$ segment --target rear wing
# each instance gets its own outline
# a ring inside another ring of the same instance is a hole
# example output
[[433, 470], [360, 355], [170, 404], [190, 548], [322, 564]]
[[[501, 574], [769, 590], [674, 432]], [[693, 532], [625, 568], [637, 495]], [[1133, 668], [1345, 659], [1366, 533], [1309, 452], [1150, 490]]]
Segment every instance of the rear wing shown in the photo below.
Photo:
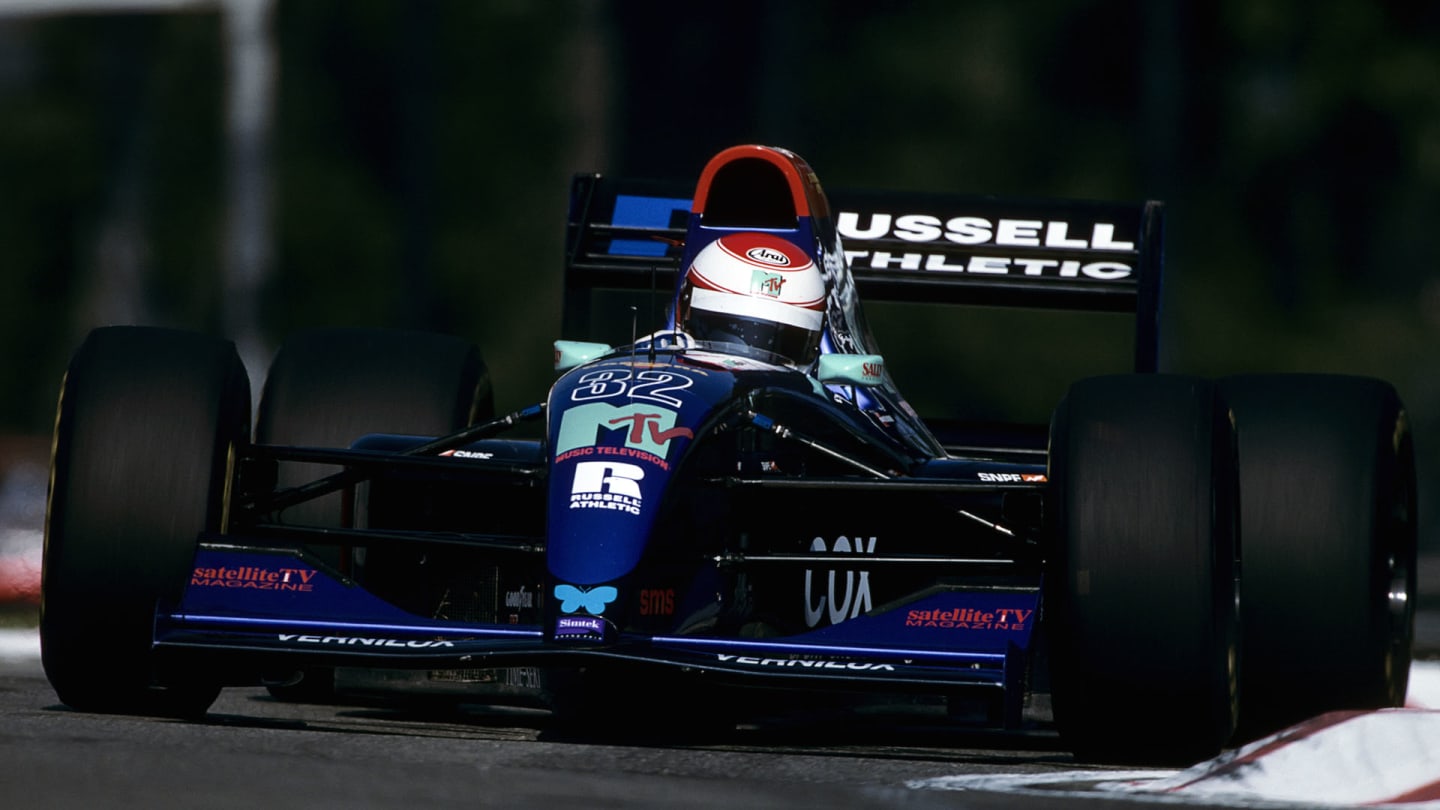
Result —
[[[1133, 313], [1135, 319], [1134, 370], [1155, 372], [1158, 360], [1158, 321], [1162, 263], [1163, 203], [1009, 199], [981, 195], [839, 190], [826, 193], [860, 299]], [[580, 174], [573, 180], [566, 242], [565, 297], [562, 332], [566, 339], [593, 339], [593, 297], [600, 290], [643, 292], [667, 301], [674, 290], [694, 185]]]

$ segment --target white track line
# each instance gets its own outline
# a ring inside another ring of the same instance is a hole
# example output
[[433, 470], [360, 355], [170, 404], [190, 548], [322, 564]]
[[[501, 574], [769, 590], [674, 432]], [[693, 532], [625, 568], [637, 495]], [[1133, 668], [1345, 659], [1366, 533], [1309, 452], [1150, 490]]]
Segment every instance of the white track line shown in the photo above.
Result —
[[40, 644], [38, 630], [31, 628], [23, 629], [0, 629], [0, 661], [15, 661], [38, 660], [40, 656]]
[[1183, 804], [1190, 803], [1240, 808], [1291, 807], [1379, 807], [1409, 810], [1440, 810], [1440, 671], [1440, 661], [1416, 661], [1412, 666], [1406, 708], [1362, 713], [1338, 713], [1317, 718], [1181, 771], [1067, 771], [1036, 774], [960, 775], [910, 782], [914, 789], [1014, 793], [1058, 799], [1110, 797], [1145, 803]]

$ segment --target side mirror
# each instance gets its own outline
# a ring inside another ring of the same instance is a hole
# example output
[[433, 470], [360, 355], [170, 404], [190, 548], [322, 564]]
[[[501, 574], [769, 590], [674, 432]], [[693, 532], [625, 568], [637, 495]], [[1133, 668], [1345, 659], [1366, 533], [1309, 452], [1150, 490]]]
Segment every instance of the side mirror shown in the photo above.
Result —
[[556, 372], [563, 372], [609, 353], [613, 349], [609, 344], [579, 341], [558, 340], [554, 342], [554, 367]]
[[884, 381], [884, 362], [882, 356], [873, 354], [822, 354], [819, 359], [816, 375], [820, 382], [826, 384], [844, 384], [871, 387], [882, 385]]

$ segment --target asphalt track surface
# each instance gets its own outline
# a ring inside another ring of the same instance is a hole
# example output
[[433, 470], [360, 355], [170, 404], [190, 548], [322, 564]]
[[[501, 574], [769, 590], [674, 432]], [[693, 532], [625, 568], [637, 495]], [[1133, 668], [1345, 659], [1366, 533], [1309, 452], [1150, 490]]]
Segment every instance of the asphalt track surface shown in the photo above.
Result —
[[[699, 740], [627, 738], [577, 739], [557, 732], [541, 710], [475, 706], [418, 707], [357, 703], [315, 705], [279, 702], [260, 688], [227, 688], [202, 722], [76, 713], [58, 703], [38, 664], [38, 643], [31, 630], [0, 630], [0, 808], [492, 808], [828, 808], [1041, 808], [1072, 803], [1097, 810], [1165, 805], [1192, 808], [1319, 806], [1313, 802], [1283, 804], [1253, 796], [1220, 797], [1161, 795], [1132, 787], [1177, 776], [1175, 770], [1109, 767], [1077, 763], [1045, 729], [1010, 734], [961, 731], [920, 707], [881, 707], [844, 711], [816, 707], [744, 723], [731, 733]], [[1422, 664], [1426, 688], [1440, 698], [1440, 663]], [[1436, 765], [1440, 734], [1418, 741]], [[1406, 711], [1406, 717], [1440, 720], [1434, 712]], [[1390, 806], [1440, 808], [1439, 802]], [[1316, 760], [1311, 770], [1317, 774], [1332, 767]]]
[[227, 689], [204, 722], [190, 723], [76, 713], [60, 706], [35, 665], [9, 665], [0, 676], [0, 806], [22, 808], [508, 807], [523, 808], [705, 808], [1030, 807], [1025, 797], [913, 789], [908, 782], [971, 773], [1049, 773], [1073, 770], [1070, 759], [1046, 737], [1013, 739], [959, 738], [921, 729], [811, 717], [804, 724], [778, 725], [706, 744], [613, 743], [556, 739], [542, 714], [472, 709], [435, 715], [376, 707], [282, 704], [257, 689]]
[[[1253, 767], [1232, 750], [1233, 763], [1249, 766], [1249, 783], [1230, 770], [1131, 769], [1077, 763], [1045, 727], [1011, 734], [961, 731], [931, 708], [889, 706], [846, 711], [817, 706], [753, 719], [725, 736], [691, 740], [630, 738], [578, 739], [557, 732], [543, 711], [480, 706], [416, 707], [357, 703], [322, 705], [283, 703], [258, 688], [227, 688], [202, 722], [187, 722], [79, 713], [60, 704], [42, 674], [30, 607], [0, 608], [0, 808], [556, 808], [563, 810], [614, 808], [1042, 808], [1071, 805], [1098, 810], [1166, 805], [1190, 808], [1376, 806], [1440, 809], [1440, 615], [1440, 555], [1421, 560], [1416, 669], [1412, 672], [1412, 709], [1369, 719], [1382, 724], [1368, 732], [1310, 736], [1284, 749], [1283, 767]], [[13, 498], [13, 487], [0, 487], [0, 525], [10, 521], [10, 547], [0, 547], [0, 560], [35, 562], [37, 529], [32, 498]], [[1374, 790], [1361, 799], [1336, 801], [1324, 792], [1282, 802], [1263, 792], [1265, 778], [1321, 788], [1327, 779]], [[1233, 790], [1229, 797], [1191, 788], [1159, 793], [1158, 785], [1187, 783]], [[1417, 782], [1428, 785], [1407, 804], [1387, 804]]]

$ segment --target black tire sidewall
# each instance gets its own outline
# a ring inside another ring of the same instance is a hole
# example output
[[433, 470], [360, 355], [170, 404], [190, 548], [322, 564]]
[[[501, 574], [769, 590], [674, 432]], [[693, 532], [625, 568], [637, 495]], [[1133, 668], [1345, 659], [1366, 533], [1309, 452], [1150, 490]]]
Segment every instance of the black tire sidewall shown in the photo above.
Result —
[[[1333, 709], [1377, 709], [1403, 704], [1410, 666], [1416, 567], [1415, 482], [1414, 451], [1402, 403], [1391, 385], [1373, 378], [1320, 374], [1256, 374], [1222, 378], [1221, 390], [1235, 416], [1240, 449], [1244, 575], [1242, 583], [1244, 673], [1242, 681], [1243, 736], [1255, 737]], [[1403, 614], [1392, 613], [1392, 558], [1407, 589]]]
[[177, 601], [189, 577], [199, 532], [223, 529], [232, 450], [249, 438], [250, 398], [248, 379], [232, 343], [197, 334], [151, 327], [105, 327], [92, 331], [73, 356], [62, 384], [52, 448], [51, 480], [47, 502], [41, 612], [42, 664], [63, 702], [86, 710], [141, 710], [149, 688], [165, 679], [153, 669], [150, 649], [156, 605]]
[[[420, 436], [442, 435], [493, 415], [493, 396], [487, 369], [477, 348], [460, 338], [428, 332], [360, 327], [318, 327], [299, 331], [289, 336], [276, 354], [266, 378], [257, 414], [255, 440], [257, 444], [347, 448], [358, 437], [370, 433], [410, 434]], [[334, 494], [288, 509], [286, 515], [295, 522], [331, 527], [340, 525], [340, 495]], [[294, 486], [337, 470], [327, 465], [286, 463], [279, 471], [278, 487]]]
[[[446, 434], [493, 415], [493, 393], [488, 370], [477, 347], [461, 338], [429, 332], [365, 327], [315, 327], [291, 333], [277, 352], [268, 372], [257, 413], [255, 436], [256, 444], [319, 447], [346, 447], [368, 432], [430, 436]], [[333, 669], [317, 667], [304, 669], [298, 683], [269, 686], [270, 693], [278, 699], [302, 702], [327, 702], [334, 698]], [[288, 522], [330, 528], [346, 524], [343, 493], [333, 493], [286, 509], [282, 518]], [[285, 462], [277, 471], [275, 487], [282, 488], [299, 485], [338, 471], [337, 467], [320, 464]], [[349, 564], [342, 549], [327, 546], [308, 549], [315, 558], [336, 567]]]
[[1236, 482], [1233, 433], [1213, 383], [1192, 376], [1145, 374], [1091, 378], [1074, 383], [1053, 416], [1050, 455], [1050, 555], [1046, 576], [1044, 621], [1050, 650], [1053, 709], [1062, 738], [1084, 759], [1162, 764], [1187, 763], [1219, 753], [1236, 723], [1239, 631], [1236, 604]]

